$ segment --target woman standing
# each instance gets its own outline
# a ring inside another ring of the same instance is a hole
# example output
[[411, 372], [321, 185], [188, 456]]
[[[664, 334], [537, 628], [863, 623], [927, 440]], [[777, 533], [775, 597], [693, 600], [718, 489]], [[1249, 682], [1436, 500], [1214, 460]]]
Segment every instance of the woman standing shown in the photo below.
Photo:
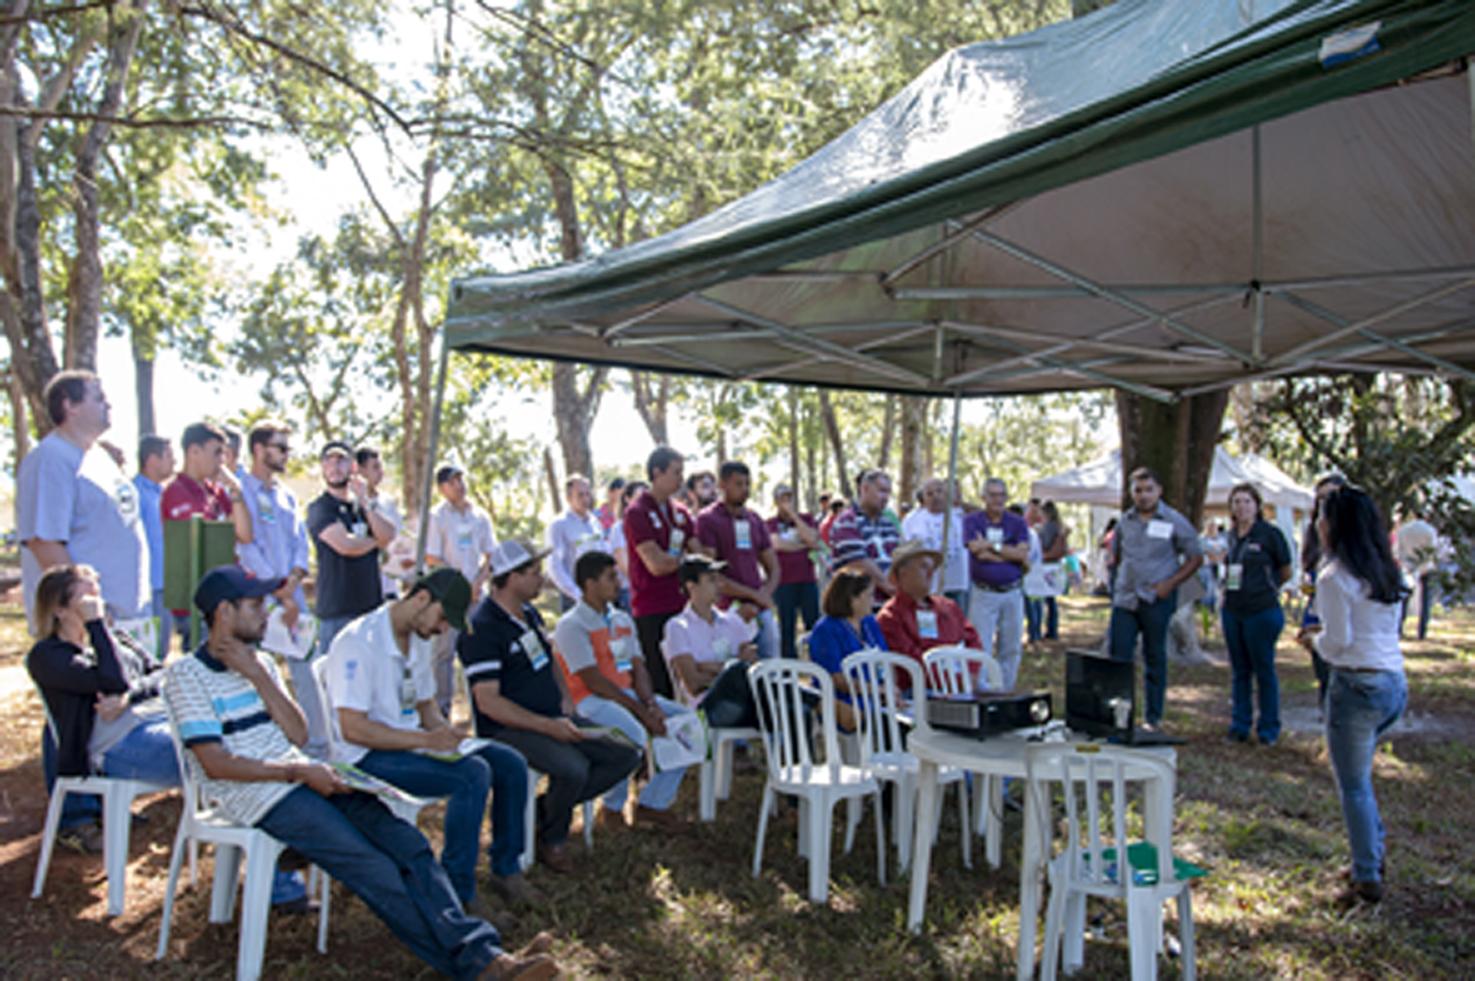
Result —
[[1372, 761], [1378, 738], [1397, 720], [1407, 705], [1407, 688], [1398, 634], [1405, 590], [1383, 521], [1372, 499], [1361, 489], [1346, 486], [1334, 489], [1321, 504], [1317, 527], [1326, 561], [1318, 573], [1316, 603], [1323, 630], [1314, 638], [1317, 650], [1330, 670], [1324, 711], [1328, 749], [1340, 797], [1352, 855], [1349, 888], [1342, 901], [1347, 904], [1381, 901], [1385, 860], [1384, 831], [1372, 783]]
[[1254, 486], [1244, 482], [1232, 488], [1228, 500], [1231, 521], [1225, 553], [1225, 588], [1221, 619], [1232, 671], [1232, 712], [1228, 738], [1239, 743], [1248, 741], [1254, 714], [1251, 690], [1258, 688], [1259, 719], [1255, 729], [1261, 745], [1273, 746], [1279, 738], [1280, 727], [1279, 691], [1275, 663], [1276, 642], [1286, 623], [1279, 597], [1280, 588], [1291, 576], [1290, 546], [1281, 531], [1262, 517], [1262, 496]]
[[1318, 708], [1322, 707], [1325, 700], [1328, 678], [1328, 668], [1316, 650], [1313, 642], [1315, 634], [1321, 630], [1321, 622], [1317, 614], [1315, 600], [1317, 571], [1322, 561], [1322, 548], [1317, 526], [1322, 502], [1336, 489], [1346, 485], [1346, 480], [1341, 474], [1331, 473], [1320, 477], [1314, 487], [1314, 504], [1303, 536], [1301, 553], [1302, 589], [1306, 596], [1300, 627], [1296, 639], [1310, 654], [1318, 686]]

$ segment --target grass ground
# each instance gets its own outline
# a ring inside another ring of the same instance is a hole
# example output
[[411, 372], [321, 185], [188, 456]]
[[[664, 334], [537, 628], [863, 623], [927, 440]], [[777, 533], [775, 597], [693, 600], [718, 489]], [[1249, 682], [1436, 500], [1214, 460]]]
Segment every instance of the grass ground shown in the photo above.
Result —
[[[1213, 978], [1467, 978], [1475, 961], [1475, 864], [1468, 845], [1475, 805], [1475, 616], [1459, 613], [1439, 620], [1429, 642], [1407, 644], [1413, 724], [1394, 732], [1376, 755], [1376, 780], [1388, 831], [1390, 896], [1376, 911], [1338, 912], [1332, 904], [1348, 854], [1323, 742], [1314, 729], [1314, 681], [1304, 655], [1287, 642], [1279, 656], [1287, 715], [1302, 724], [1272, 748], [1226, 744], [1228, 670], [1215, 664], [1173, 671], [1167, 725], [1191, 741], [1180, 749], [1176, 837], [1180, 849], [1212, 870], [1194, 889], [1200, 971]], [[545, 927], [557, 933], [556, 954], [573, 976], [668, 978], [779, 977], [1011, 977], [1017, 931], [1018, 817], [1009, 816], [1002, 870], [960, 868], [951, 806], [934, 861], [926, 927], [919, 937], [905, 932], [906, 880], [878, 887], [870, 828], [862, 826], [854, 854], [835, 858], [830, 900], [820, 907], [805, 899], [805, 865], [795, 856], [796, 826], [792, 807], [771, 828], [761, 878], [748, 874], [762, 775], [739, 773], [733, 799], [720, 805], [717, 822], [669, 836], [640, 831], [602, 832], [577, 873], [564, 879], [536, 870], [532, 878], [551, 900], [508, 935], [516, 943]], [[36, 746], [42, 715], [27, 685], [0, 696], [0, 923], [6, 924], [0, 976], [20, 978], [111, 977], [228, 977], [233, 973], [236, 928], [206, 924], [207, 888], [184, 891], [178, 904], [170, 961], [151, 961], [178, 803], [170, 794], [142, 802], [148, 822], [133, 829], [127, 913], [107, 919], [100, 859], [57, 852], [44, 898], [27, 900], [44, 806]], [[312, 951], [315, 920], [273, 918], [265, 976], [400, 978], [429, 975], [356, 900], [339, 890], [326, 958]], [[1104, 939], [1087, 943], [1085, 977], [1126, 977], [1125, 929], [1118, 913], [1106, 906]], [[1065, 643], [1095, 642], [1105, 623], [1100, 601], [1069, 598], [1062, 611]], [[1023, 682], [1051, 687], [1061, 697], [1059, 644], [1026, 658]], [[13, 608], [0, 608], [0, 671], [16, 663], [25, 635]], [[677, 802], [681, 814], [695, 817], [695, 779]], [[439, 810], [432, 807], [420, 822], [432, 839], [439, 835]]]

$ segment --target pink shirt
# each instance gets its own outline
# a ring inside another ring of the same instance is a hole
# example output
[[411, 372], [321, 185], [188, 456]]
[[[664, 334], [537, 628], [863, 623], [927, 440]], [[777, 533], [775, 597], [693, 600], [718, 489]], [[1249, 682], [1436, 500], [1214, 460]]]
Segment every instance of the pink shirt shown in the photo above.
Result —
[[686, 602], [676, 573], [658, 576], [651, 573], [638, 553], [640, 543], [652, 540], [662, 552], [679, 558], [695, 533], [695, 523], [685, 507], [671, 499], [661, 504], [648, 489], [640, 492], [627, 509], [624, 519], [624, 527], [629, 558], [632, 614], [638, 617], [678, 612]]
[[[662, 649], [669, 666], [677, 656], [688, 655], [698, 662], [721, 662], [736, 656], [741, 645], [752, 640], [757, 630], [757, 625], [744, 620], [736, 613], [714, 608], [713, 619], [710, 623], [697, 614], [689, 604], [665, 624]], [[687, 690], [673, 666], [670, 673], [678, 700], [685, 705], [694, 707], [700, 703], [702, 696], [694, 696]]]

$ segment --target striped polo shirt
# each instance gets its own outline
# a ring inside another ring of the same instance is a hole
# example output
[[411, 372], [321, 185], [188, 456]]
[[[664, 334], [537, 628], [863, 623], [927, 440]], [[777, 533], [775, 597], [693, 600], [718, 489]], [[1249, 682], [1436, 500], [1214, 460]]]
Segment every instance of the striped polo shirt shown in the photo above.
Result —
[[[206, 743], [220, 743], [231, 755], [265, 762], [306, 763], [312, 760], [289, 740], [271, 716], [252, 682], [226, 667], [202, 646], [193, 656], [176, 659], [168, 668], [163, 693], [183, 744], [188, 747]], [[197, 777], [202, 798], [214, 802], [227, 818], [252, 827], [297, 786], [293, 782], [216, 780], [206, 777], [191, 757], [186, 762]], [[257, 658], [279, 687], [283, 683], [272, 658], [257, 650]]]

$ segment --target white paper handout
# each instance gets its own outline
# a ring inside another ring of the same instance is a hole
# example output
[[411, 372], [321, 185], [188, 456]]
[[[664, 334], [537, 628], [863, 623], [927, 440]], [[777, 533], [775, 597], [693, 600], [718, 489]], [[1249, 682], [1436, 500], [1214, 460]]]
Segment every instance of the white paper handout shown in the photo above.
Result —
[[275, 604], [269, 615], [266, 630], [260, 645], [263, 650], [291, 660], [302, 660], [311, 656], [316, 641], [318, 626], [317, 618], [306, 612], [300, 612], [295, 627], [289, 630], [284, 621], [284, 607]]
[[699, 764], [706, 758], [707, 752], [706, 732], [700, 717], [694, 712], [680, 712], [665, 718], [666, 735], [651, 737], [650, 742], [651, 753], [655, 768], [659, 772], [683, 768]]

